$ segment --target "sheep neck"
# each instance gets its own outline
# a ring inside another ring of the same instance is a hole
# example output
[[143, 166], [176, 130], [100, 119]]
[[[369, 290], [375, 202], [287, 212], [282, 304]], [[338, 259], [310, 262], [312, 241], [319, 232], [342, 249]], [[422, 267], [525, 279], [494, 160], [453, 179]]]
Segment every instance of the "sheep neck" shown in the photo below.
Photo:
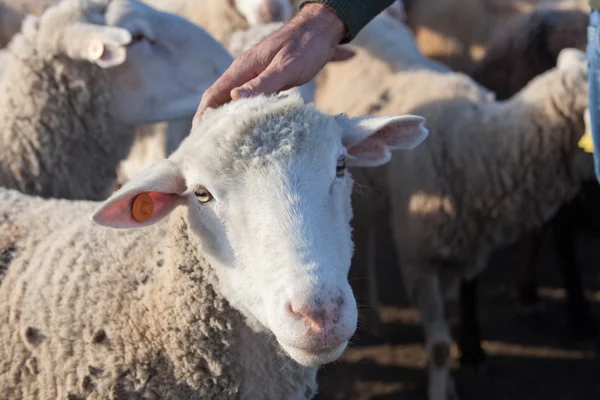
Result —
[[[147, 337], [155, 337], [152, 343], [161, 343], [165, 346], [159, 350], [175, 361], [184, 357], [192, 362], [174, 364], [174, 376], [194, 388], [199, 388], [213, 394], [235, 393], [244, 399], [263, 398], [298, 398], [307, 395], [309, 399], [316, 391], [316, 368], [305, 368], [291, 361], [267, 333], [254, 331], [246, 322], [244, 317], [219, 293], [217, 276], [209, 263], [198, 250], [201, 246], [198, 238], [192, 231], [187, 222], [187, 208], [183, 206], [173, 211], [169, 223], [169, 233], [164, 246], [152, 256], [158, 267], [144, 311], [148, 320], [155, 320], [156, 324], [149, 322]], [[148, 316], [148, 310], [154, 310], [154, 316]], [[206, 388], [206, 382], [213, 382], [210, 388]], [[200, 372], [196, 366], [203, 366]]]
[[31, 49], [23, 49], [27, 43], [21, 40], [22, 47], [13, 46], [21, 51], [14, 56], [3, 75], [2, 85], [4, 89], [0, 101], [0, 139], [11, 150], [9, 154], [0, 154], [0, 178], [4, 186], [20, 190], [28, 194], [71, 199], [100, 200], [108, 195], [114, 184], [118, 162], [126, 157], [131, 144], [131, 129], [117, 122], [108, 111], [110, 99], [108, 78], [103, 70], [87, 62], [75, 61], [64, 56], [44, 58]]

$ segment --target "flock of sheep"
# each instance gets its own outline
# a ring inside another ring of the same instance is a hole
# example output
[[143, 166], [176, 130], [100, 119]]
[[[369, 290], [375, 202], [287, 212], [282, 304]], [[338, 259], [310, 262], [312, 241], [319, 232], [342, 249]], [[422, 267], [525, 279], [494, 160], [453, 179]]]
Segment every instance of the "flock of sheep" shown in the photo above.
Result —
[[[475, 282], [493, 251], [521, 239], [535, 255], [542, 230], [552, 226], [561, 237], [560, 258], [567, 285], [569, 315], [574, 334], [596, 334], [572, 252], [574, 215], [583, 209], [580, 202], [598, 198], [591, 155], [577, 145], [588, 128], [587, 60], [584, 53], [589, 10], [586, 0], [446, 0], [397, 2], [366, 26], [347, 48], [353, 55], [348, 61], [330, 62], [313, 81], [275, 96], [260, 96], [233, 102], [191, 121], [203, 93], [226, 69], [234, 58], [293, 16], [296, 0], [0, 0], [0, 74], [0, 276], [0, 399], [223, 399], [311, 399], [317, 392], [317, 368], [340, 357], [355, 331], [359, 311], [353, 294], [368, 301], [361, 315], [369, 329], [378, 325], [377, 283], [374, 275], [378, 238], [391, 230], [406, 293], [423, 318], [428, 364], [428, 399], [457, 399], [450, 371], [451, 336], [444, 306], [462, 297], [461, 363], [476, 366], [482, 363]], [[517, 285], [523, 307], [537, 303], [535, 274], [525, 271]], [[529, 269], [536, 259], [526, 259], [522, 268]]]

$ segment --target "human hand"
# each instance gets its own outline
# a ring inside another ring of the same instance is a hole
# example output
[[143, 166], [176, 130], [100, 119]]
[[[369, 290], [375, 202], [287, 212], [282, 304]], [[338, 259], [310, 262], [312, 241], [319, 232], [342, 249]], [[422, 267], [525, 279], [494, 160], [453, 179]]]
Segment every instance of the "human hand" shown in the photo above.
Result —
[[245, 53], [238, 57], [219, 79], [204, 93], [196, 115], [200, 115], [205, 109], [217, 107], [230, 101], [263, 93], [270, 94], [302, 85], [313, 79], [328, 61], [349, 59], [354, 53], [336, 48], [346, 34], [346, 27], [342, 20], [332, 11], [321, 4], [309, 3], [302, 7], [298, 14], [287, 23]]

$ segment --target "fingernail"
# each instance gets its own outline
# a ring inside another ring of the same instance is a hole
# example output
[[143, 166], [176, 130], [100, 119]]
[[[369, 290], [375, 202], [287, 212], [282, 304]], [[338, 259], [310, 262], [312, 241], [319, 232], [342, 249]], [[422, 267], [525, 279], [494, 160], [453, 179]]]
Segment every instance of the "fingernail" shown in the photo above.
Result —
[[243, 98], [250, 97], [251, 93], [250, 89], [240, 88], [239, 89], [235, 89], [234, 92], [238, 98]]

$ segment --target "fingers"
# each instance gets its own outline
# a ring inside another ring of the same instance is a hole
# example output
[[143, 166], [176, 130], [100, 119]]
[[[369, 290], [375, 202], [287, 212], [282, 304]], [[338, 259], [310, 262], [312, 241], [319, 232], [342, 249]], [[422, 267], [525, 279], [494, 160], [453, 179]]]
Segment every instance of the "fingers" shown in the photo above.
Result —
[[197, 117], [208, 108], [216, 108], [232, 100], [230, 94], [233, 89], [256, 77], [260, 72], [264, 68], [259, 60], [248, 53], [237, 58], [223, 74], [203, 95], [196, 114]]
[[284, 87], [289, 79], [289, 68], [287, 73], [283, 71], [286, 69], [281, 66], [280, 62], [273, 61], [261, 74], [239, 87], [234, 88], [231, 92], [231, 97], [233, 100], [237, 100], [243, 97], [249, 97], [257, 95], [261, 93], [266, 94], [272, 94], [280, 91], [282, 87]]

